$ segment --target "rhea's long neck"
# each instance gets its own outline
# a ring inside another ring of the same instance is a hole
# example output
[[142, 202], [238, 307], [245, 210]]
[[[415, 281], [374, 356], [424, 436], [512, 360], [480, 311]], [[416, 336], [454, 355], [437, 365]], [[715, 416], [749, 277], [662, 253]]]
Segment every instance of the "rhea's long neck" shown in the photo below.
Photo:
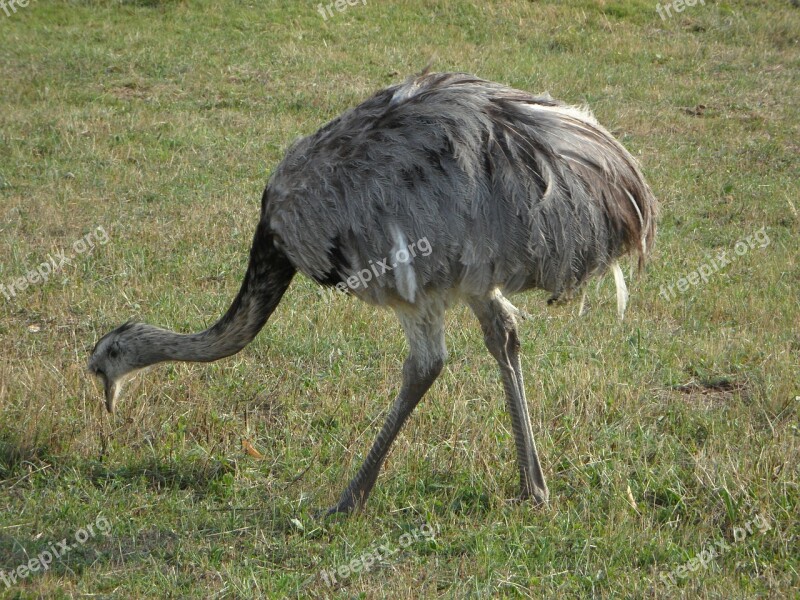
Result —
[[142, 323], [133, 334], [138, 350], [138, 366], [142, 367], [165, 361], [211, 362], [237, 353], [253, 340], [277, 306], [295, 274], [295, 269], [286, 256], [274, 246], [272, 236], [261, 222], [253, 239], [248, 268], [240, 289], [235, 299], [223, 317], [211, 327], [203, 332], [192, 334], [181, 334]]
[[179, 333], [142, 323], [138, 339], [140, 368], [165, 361], [212, 362], [236, 354], [252, 341], [267, 320], [257, 314], [247, 315], [237, 314], [236, 318], [226, 322], [224, 317], [212, 327], [202, 332], [190, 334]]

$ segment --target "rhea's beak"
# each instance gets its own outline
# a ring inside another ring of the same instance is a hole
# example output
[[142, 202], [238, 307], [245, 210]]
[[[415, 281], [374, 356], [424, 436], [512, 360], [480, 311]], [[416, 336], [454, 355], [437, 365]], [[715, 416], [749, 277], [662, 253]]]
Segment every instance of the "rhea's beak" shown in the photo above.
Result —
[[119, 387], [116, 382], [110, 380], [104, 372], [100, 371], [92, 372], [102, 383], [104, 387], [105, 406], [109, 413], [113, 413], [116, 401], [119, 391]]
[[119, 391], [119, 385], [115, 382], [110, 381], [104, 374], [102, 377], [104, 385], [104, 391], [107, 413], [113, 413], [116, 401]]

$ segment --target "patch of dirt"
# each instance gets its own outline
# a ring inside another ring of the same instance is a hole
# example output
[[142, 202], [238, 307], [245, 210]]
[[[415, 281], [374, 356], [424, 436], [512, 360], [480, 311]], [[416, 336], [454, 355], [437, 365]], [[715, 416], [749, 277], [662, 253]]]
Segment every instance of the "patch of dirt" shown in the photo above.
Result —
[[144, 99], [149, 97], [150, 89], [148, 86], [134, 83], [127, 83], [120, 86], [113, 87], [109, 91], [112, 95], [120, 99], [129, 100], [134, 98], [139, 99]]
[[747, 388], [746, 383], [723, 377], [700, 380], [693, 380], [683, 384], [671, 386], [671, 389], [684, 395], [686, 401], [711, 407], [724, 404], [730, 401], [737, 393], [744, 395]]
[[698, 104], [694, 107], [683, 107], [682, 111], [690, 115], [699, 117], [704, 115], [708, 107], [703, 104]]

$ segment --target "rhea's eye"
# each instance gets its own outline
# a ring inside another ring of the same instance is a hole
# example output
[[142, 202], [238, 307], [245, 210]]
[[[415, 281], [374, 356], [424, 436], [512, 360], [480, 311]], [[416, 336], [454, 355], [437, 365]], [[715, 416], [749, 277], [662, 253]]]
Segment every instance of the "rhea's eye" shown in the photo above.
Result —
[[116, 347], [113, 347], [109, 349], [109, 353], [108, 354], [109, 358], [114, 359], [118, 357], [119, 353]]

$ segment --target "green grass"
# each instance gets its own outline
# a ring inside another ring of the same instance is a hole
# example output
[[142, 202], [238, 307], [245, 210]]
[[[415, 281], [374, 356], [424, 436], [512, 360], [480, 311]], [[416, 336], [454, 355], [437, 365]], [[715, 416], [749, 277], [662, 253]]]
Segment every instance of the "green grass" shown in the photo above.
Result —
[[[110, 535], [94, 535], [42, 571], [0, 589], [4, 598], [497, 597], [564, 598], [784, 598], [798, 595], [800, 332], [798, 237], [800, 10], [788, 2], [705, 2], [662, 21], [653, 1], [481, 2], [366, 1], [323, 21], [314, 2], [35, 1], [0, 22], [0, 284], [9, 284], [61, 249], [75, 260], [56, 275], [0, 303], [0, 570], [7, 572], [106, 517]], [[111, 418], [103, 412], [99, 388], [84, 372], [89, 351], [102, 333], [132, 317], [183, 331], [199, 331], [223, 313], [239, 287], [265, 181], [289, 144], [377, 90], [430, 63], [435, 70], [459, 70], [588, 106], [638, 158], [662, 206], [659, 239], [646, 275], [631, 283], [632, 303], [624, 323], [616, 323], [611, 281], [590, 288], [591, 312], [581, 319], [574, 307], [546, 308], [544, 294], [517, 295], [515, 303], [536, 317], [522, 325], [527, 393], [552, 500], [546, 511], [506, 501], [518, 491], [515, 454], [498, 375], [471, 314], [459, 307], [448, 318], [449, 365], [398, 438], [364, 514], [342, 521], [316, 522], [312, 510], [331, 504], [360, 463], [398, 386], [405, 346], [395, 317], [297, 278], [263, 333], [241, 354], [212, 365], [162, 365], [138, 377]], [[658, 293], [763, 227], [770, 240], [671, 300]], [[331, 589], [319, 578], [382, 544], [398, 551]], [[730, 550], [668, 587], [661, 579], [720, 541]], [[110, 238], [90, 252], [73, 253], [73, 243], [102, 226]], [[401, 548], [401, 536], [427, 523], [437, 530], [433, 540], [423, 537]], [[733, 533], [758, 515], [771, 526], [736, 540]], [[245, 438], [264, 456], [260, 460], [242, 450]]]

